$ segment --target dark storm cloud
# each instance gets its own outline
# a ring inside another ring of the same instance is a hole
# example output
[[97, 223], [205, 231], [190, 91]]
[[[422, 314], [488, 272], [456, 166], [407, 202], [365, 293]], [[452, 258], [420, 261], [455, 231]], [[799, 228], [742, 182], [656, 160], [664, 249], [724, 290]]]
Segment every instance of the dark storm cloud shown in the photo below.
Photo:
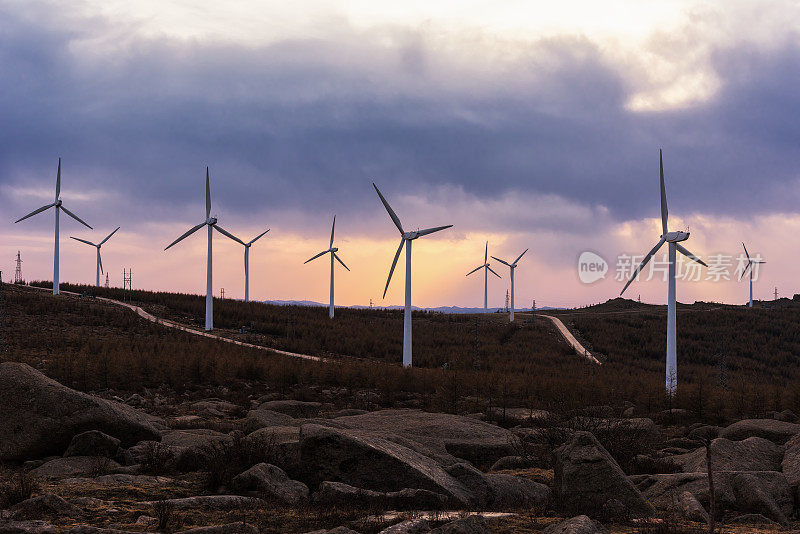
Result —
[[[647, 113], [626, 111], [625, 104], [637, 87], [588, 40], [574, 37], [543, 40], [513, 50], [515, 59], [472, 69], [449, 67], [423, 34], [395, 31], [393, 46], [380, 45], [374, 35], [341, 29], [336, 37], [253, 46], [207, 41], [141, 37], [136, 27], [119, 27], [101, 18], [62, 17], [52, 9], [0, 5], [0, 184], [13, 189], [50, 181], [58, 154], [64, 157], [65, 188], [113, 191], [113, 196], [102, 206], [90, 207], [98, 218], [112, 213], [130, 223], [139, 217], [182, 218], [200, 211], [204, 165], [211, 165], [216, 203], [242, 219], [277, 208], [314, 213], [331, 205], [374, 216], [379, 210], [369, 183], [376, 179], [389, 195], [454, 187], [479, 198], [498, 199], [513, 194], [555, 195], [581, 205], [608, 207], [611, 220], [657, 215], [657, 149], [663, 145], [672, 213], [745, 214], [793, 209], [797, 202], [798, 66], [800, 51], [795, 40], [771, 50], [719, 48], [712, 63], [722, 87], [710, 101], [685, 109]], [[4, 210], [21, 211], [7, 198], [0, 198]]]

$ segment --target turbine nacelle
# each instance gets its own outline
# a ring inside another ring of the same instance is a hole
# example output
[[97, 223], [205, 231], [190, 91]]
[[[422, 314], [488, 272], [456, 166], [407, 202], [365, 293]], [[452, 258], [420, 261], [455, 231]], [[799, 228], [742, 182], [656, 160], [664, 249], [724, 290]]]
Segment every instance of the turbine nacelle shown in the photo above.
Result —
[[404, 240], [412, 240], [417, 239], [420, 235], [419, 230], [415, 230], [417, 231], [408, 232], [404, 232], [403, 231], [402, 236]]
[[54, 203], [53, 205], [56, 207], [61, 207], [62, 205], [62, 201], [61, 199], [57, 199]]
[[685, 241], [691, 236], [689, 232], [676, 231], [674, 232], [669, 232], [660, 236], [665, 242], [671, 243], [675, 243]]
[[334, 253], [339, 251], [338, 247], [333, 247], [329, 249], [329, 252]]
[[212, 226], [216, 224], [218, 220], [217, 219], [216, 217], [209, 217], [211, 218], [207, 218], [206, 223], [207, 224]]

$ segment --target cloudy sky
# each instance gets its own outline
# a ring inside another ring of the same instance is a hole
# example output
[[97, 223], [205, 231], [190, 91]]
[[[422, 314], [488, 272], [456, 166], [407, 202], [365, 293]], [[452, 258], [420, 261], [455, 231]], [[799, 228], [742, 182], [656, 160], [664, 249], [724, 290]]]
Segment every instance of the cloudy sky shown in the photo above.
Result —
[[[327, 300], [327, 262], [301, 263], [327, 246], [332, 215], [337, 214], [337, 246], [352, 272], [337, 270], [337, 300], [343, 304], [399, 304], [402, 300], [402, 270], [383, 301], [380, 297], [399, 237], [370, 184], [376, 182], [408, 228], [453, 224], [453, 228], [414, 243], [414, 304], [476, 306], [482, 303], [482, 276], [463, 276], [482, 261], [485, 240], [490, 253], [509, 260], [530, 247], [517, 273], [517, 303], [575, 307], [616, 296], [624, 284], [614, 279], [619, 254], [643, 254], [659, 239], [658, 150], [663, 147], [671, 229], [691, 229], [687, 248], [705, 257], [732, 256], [731, 280], [679, 282], [678, 300], [745, 301], [748, 288], [733, 275], [743, 242], [766, 259], [755, 288], [756, 298], [798, 293], [795, 244], [800, 233], [798, 165], [800, 130], [800, 7], [793, 1], [513, 1], [453, 0], [389, 2], [375, 0], [233, 1], [72, 1], [0, 0], [0, 267], [6, 280], [21, 249], [26, 279], [52, 278], [52, 211], [15, 225], [13, 220], [52, 200], [58, 156], [62, 157], [62, 200], [96, 229], [92, 231], [62, 217], [61, 280], [88, 282], [94, 280], [94, 250], [67, 237], [99, 240], [118, 225], [123, 227], [104, 248], [103, 259], [113, 285], [121, 285], [123, 267], [133, 267], [135, 287], [201, 293], [205, 286], [205, 239], [201, 232], [164, 253], [165, 245], [204, 218], [204, 166], [210, 166], [214, 211], [225, 228], [246, 240], [271, 227], [251, 251], [251, 298]], [[219, 235], [215, 240], [215, 292], [239, 299], [243, 294], [243, 247]], [[578, 279], [577, 256], [589, 249], [611, 264], [606, 278], [588, 286]], [[658, 277], [632, 285], [628, 294], [653, 303], [665, 302], [665, 284]], [[490, 306], [503, 304], [508, 271], [493, 263], [504, 280], [490, 280]]]

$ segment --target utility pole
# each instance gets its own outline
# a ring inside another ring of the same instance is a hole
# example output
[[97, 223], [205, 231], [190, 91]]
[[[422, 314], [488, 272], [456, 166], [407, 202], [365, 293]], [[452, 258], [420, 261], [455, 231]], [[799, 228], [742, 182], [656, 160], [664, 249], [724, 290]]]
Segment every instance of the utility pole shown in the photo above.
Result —
[[220, 290], [220, 298], [223, 299], [225, 298], [225, 290], [226, 289], [222, 288]]
[[16, 284], [23, 284], [22, 275], [22, 269], [21, 264], [22, 262], [19, 249], [16, 259], [16, 264], [14, 282]]
[[777, 301], [778, 299], [778, 290], [777, 285], [774, 289], [774, 300]]
[[127, 270], [123, 269], [123, 289], [126, 293], [126, 297], [130, 300], [130, 292], [132, 292], [132, 269]]
[[106, 273], [105, 288], [109, 288], [109, 275], [110, 274]]
[[507, 290], [505, 301], [505, 312], [509, 312], [509, 290]]

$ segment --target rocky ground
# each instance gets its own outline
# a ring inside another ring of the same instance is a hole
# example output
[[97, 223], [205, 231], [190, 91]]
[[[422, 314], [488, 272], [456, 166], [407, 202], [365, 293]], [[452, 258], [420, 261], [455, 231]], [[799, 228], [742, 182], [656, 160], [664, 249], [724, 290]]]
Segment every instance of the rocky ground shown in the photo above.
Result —
[[174, 531], [213, 533], [264, 532], [457, 533], [516, 532], [581, 533], [604, 532], [701, 532], [708, 519], [710, 500], [706, 445], [710, 446], [714, 476], [715, 516], [726, 532], [776, 531], [794, 527], [800, 484], [800, 426], [791, 412], [777, 413], [773, 419], [742, 420], [725, 427], [683, 423], [680, 411], [641, 417], [634, 406], [605, 407], [569, 414], [510, 410], [503, 414], [510, 423], [504, 426], [482, 420], [483, 416], [430, 413], [414, 409], [374, 410], [338, 409], [331, 403], [296, 399], [287, 394], [269, 393], [229, 399], [218, 397], [189, 399], [151, 391], [125, 395], [81, 393], [61, 385], [23, 363], [0, 362], [0, 460], [4, 466], [0, 483], [0, 532], [104, 533]]

